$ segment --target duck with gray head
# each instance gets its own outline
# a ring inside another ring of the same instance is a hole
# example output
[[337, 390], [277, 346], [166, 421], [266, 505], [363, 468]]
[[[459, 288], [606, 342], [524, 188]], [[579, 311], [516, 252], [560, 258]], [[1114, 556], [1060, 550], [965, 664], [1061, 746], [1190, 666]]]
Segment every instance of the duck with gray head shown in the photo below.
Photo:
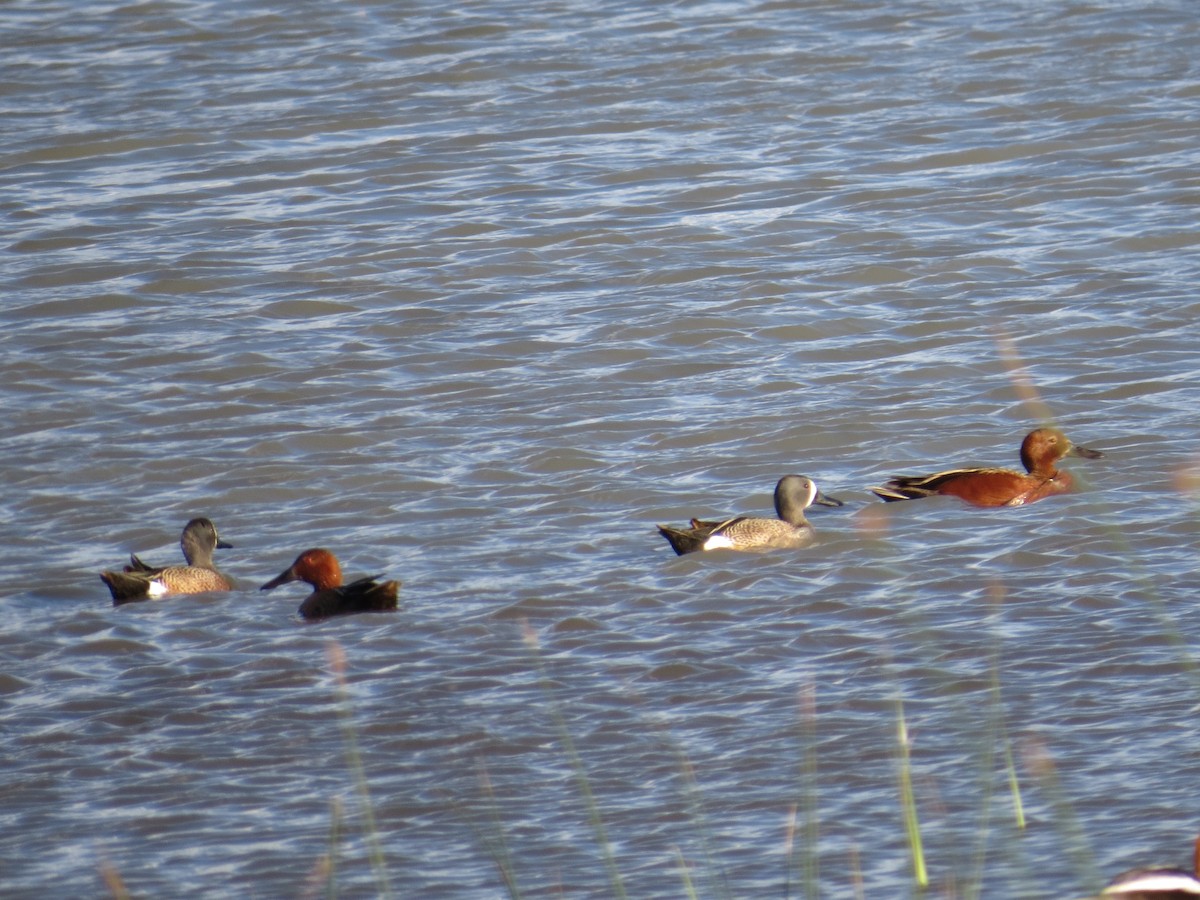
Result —
[[212, 559], [214, 550], [220, 548], [233, 548], [231, 544], [220, 539], [214, 524], [207, 518], [200, 517], [190, 520], [182, 531], [180, 545], [187, 564], [155, 568], [148, 565], [135, 555], [131, 555], [129, 564], [120, 572], [109, 570], [101, 573], [100, 577], [110, 590], [114, 605], [183, 594], [192, 594], [213, 591], [228, 591], [234, 588], [232, 580], [217, 570]]
[[815, 532], [805, 516], [805, 510], [814, 504], [838, 507], [843, 505], [841, 501], [821, 493], [813, 480], [805, 476], [790, 474], [780, 479], [775, 489], [774, 500], [777, 519], [737, 516], [721, 520], [692, 519], [689, 527], [681, 526], [657, 525], [658, 530], [669, 543], [678, 555], [717, 549], [752, 551], [776, 548], [796, 548], [806, 546], [814, 540]]

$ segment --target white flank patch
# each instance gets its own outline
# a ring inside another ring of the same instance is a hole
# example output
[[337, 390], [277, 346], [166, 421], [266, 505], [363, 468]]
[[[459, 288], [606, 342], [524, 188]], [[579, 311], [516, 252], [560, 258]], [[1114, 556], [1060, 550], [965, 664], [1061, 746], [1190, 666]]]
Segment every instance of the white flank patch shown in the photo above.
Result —
[[705, 542], [702, 550], [709, 551], [707, 550], [730, 548], [734, 546], [733, 542], [723, 534], [712, 534]]
[[1120, 884], [1111, 886], [1102, 892], [1102, 896], [1118, 898], [1125, 894], [1138, 892], [1171, 891], [1187, 893], [1200, 897], [1200, 882], [1188, 876], [1171, 874], [1150, 874]]
[[167, 586], [160, 581], [156, 580], [151, 580], [149, 584], [148, 593], [149, 599], [158, 599], [166, 596], [169, 592]]

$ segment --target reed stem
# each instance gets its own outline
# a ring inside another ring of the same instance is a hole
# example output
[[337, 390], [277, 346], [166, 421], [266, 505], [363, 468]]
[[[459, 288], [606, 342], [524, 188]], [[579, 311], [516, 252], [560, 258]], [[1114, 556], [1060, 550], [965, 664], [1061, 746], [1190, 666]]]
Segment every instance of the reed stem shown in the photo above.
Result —
[[331, 671], [334, 676], [339, 702], [339, 711], [347, 761], [355, 783], [365, 827], [364, 831], [379, 896], [386, 898], [393, 897], [386, 869], [386, 863], [376, 824], [364, 767], [358, 745], [356, 728], [354, 724], [352, 706], [345, 675], [346, 668], [345, 653], [340, 643], [331, 640], [326, 649]]
[[613, 896], [621, 900], [627, 900], [627, 896], [605, 827], [585, 769], [559, 704], [554, 696], [553, 687], [540, 652], [540, 646], [536, 631], [527, 623], [523, 623], [524, 639], [532, 654], [538, 669], [540, 684], [549, 702], [552, 716], [559, 732], [559, 737], [576, 779], [577, 784], [584, 799], [593, 833], [601, 851]]
[[902, 700], [897, 696], [897, 741], [899, 757], [901, 799], [904, 821], [912, 859], [914, 880], [919, 887], [924, 888], [928, 886], [928, 879], [912, 780], [910, 745]]
[[819, 795], [818, 784], [817, 725], [816, 686], [809, 684], [800, 691], [800, 715], [804, 745], [804, 762], [803, 793], [805, 812], [803, 836], [804, 892], [807, 900], [819, 900]]

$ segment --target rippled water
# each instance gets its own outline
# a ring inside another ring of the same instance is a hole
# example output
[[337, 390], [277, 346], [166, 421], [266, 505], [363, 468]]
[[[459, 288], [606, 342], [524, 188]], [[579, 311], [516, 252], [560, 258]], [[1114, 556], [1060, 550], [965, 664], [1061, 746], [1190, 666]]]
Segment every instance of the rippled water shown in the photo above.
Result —
[[[804, 896], [804, 858], [817, 854], [821, 896], [907, 896], [912, 890], [897, 768], [897, 701], [903, 700], [921, 825], [936, 896], [1021, 897], [1078, 897], [1134, 863], [1184, 861], [1197, 824], [1195, 499], [1185, 488], [1196, 467], [1200, 30], [1192, 3], [474, 3], [161, 2], [9, 3], [0, 13], [8, 38], [0, 64], [1, 394], [5, 603], [0, 608], [0, 884], [6, 896], [97, 895], [119, 880], [137, 896], [320, 894], [333, 819], [340, 896], [481, 897], [506, 896], [504, 868], [524, 897], [641, 896], [757, 897]], [[1046, 418], [1106, 458], [1069, 463], [1083, 489], [1024, 509], [985, 511], [940, 501], [882, 506], [865, 489], [890, 474], [968, 463], [1014, 464], [1020, 436]], [[803, 552], [675, 558], [653, 524], [769, 507], [773, 483], [787, 471], [810, 475], [847, 507], [812, 513], [820, 541]], [[135, 551], [152, 562], [178, 559], [178, 531], [192, 515], [209, 515], [234, 547], [217, 558], [245, 591], [113, 608], [97, 573]], [[335, 550], [349, 575], [380, 572], [403, 579], [401, 611], [304, 625], [294, 617], [302, 589], [253, 590], [316, 544]], [[1017, 834], [1002, 762], [1011, 745], [1029, 826]], [[609, 870], [575, 767], [582, 766], [613, 852]], [[359, 752], [375, 828], [368, 826], [347, 733]], [[346, 652], [344, 698], [328, 654]]]

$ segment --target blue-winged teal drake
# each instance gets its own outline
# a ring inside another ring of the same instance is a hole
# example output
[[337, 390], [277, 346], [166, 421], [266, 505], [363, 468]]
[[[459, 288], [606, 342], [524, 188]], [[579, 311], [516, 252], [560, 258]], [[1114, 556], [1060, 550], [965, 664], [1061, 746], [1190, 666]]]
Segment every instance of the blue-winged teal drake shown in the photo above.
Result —
[[231, 548], [232, 545], [220, 539], [214, 525], [209, 519], [201, 517], [190, 520], [182, 531], [180, 545], [187, 564], [154, 568], [146, 564], [135, 555], [131, 555], [130, 564], [121, 571], [104, 571], [99, 575], [109, 589], [115, 605], [149, 599], [157, 599], [173, 595], [232, 590], [234, 586], [230, 579], [215, 568], [212, 557], [216, 548]]
[[1029, 433], [1023, 440], [1020, 454], [1026, 473], [1004, 468], [965, 468], [946, 470], [924, 476], [894, 476], [883, 486], [870, 489], [878, 496], [888, 502], [920, 498], [935, 495], [953, 495], [973, 505], [984, 507], [1021, 506], [1070, 490], [1074, 482], [1069, 472], [1056, 469], [1056, 462], [1067, 456], [1095, 459], [1103, 457], [1102, 453], [1073, 444], [1062, 431], [1052, 428], [1040, 428]]
[[798, 475], [786, 475], [777, 484], [774, 495], [777, 519], [738, 516], [718, 521], [692, 519], [689, 527], [657, 526], [659, 531], [668, 541], [678, 555], [722, 548], [737, 550], [753, 550], [802, 547], [812, 542], [815, 533], [803, 513], [814, 503], [829, 506], [843, 506], [841, 501], [822, 494], [811, 479]]
[[318, 547], [302, 552], [291, 566], [274, 579], [261, 586], [260, 590], [267, 591], [287, 582], [304, 581], [315, 589], [302, 603], [298, 611], [303, 618], [313, 620], [356, 613], [395, 610], [400, 582], [394, 580], [378, 583], [379, 576], [364, 577], [343, 586], [341, 569], [337, 559], [330, 551]]

